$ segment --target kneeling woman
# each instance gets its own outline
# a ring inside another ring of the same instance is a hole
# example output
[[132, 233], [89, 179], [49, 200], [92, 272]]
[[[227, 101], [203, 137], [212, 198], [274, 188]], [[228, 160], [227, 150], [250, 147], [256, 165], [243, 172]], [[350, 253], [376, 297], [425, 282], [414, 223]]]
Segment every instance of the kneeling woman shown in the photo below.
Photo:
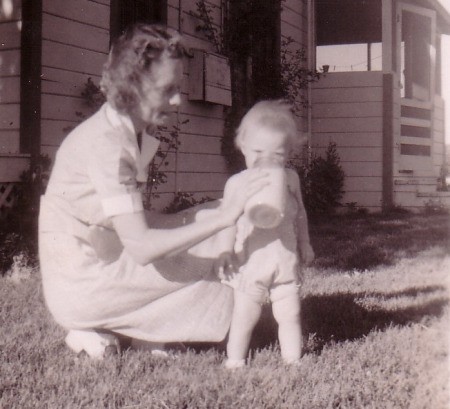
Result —
[[142, 147], [157, 145], [156, 139], [148, 136], [156, 126], [163, 124], [175, 106], [180, 103], [179, 87], [182, 76], [182, 59], [184, 52], [179, 33], [160, 26], [139, 24], [124, 34], [112, 48], [100, 83], [107, 101], [97, 112], [72, 131], [63, 142], [57, 154], [46, 193], [42, 199], [39, 223], [39, 249], [45, 299], [48, 307], [57, 322], [68, 330], [67, 344], [77, 352], [84, 350], [93, 357], [102, 357], [107, 345], [116, 344], [115, 332], [135, 339], [154, 342], [199, 341], [220, 341], [225, 337], [230, 321], [232, 305], [232, 292], [217, 280], [213, 271], [214, 258], [194, 256], [188, 249], [234, 224], [243, 211], [246, 200], [265, 183], [265, 177], [256, 173], [248, 177], [246, 192], [232, 192], [224, 198], [218, 208], [200, 221], [195, 221], [194, 211], [168, 218], [145, 213], [137, 183], [152, 158], [155, 149], [140, 149], [137, 135], [143, 135]]

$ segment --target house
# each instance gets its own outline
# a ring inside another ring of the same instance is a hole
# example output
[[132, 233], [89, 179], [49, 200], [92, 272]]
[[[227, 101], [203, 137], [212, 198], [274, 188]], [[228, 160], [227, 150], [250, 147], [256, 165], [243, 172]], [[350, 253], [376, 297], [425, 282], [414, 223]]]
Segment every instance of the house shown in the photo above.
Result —
[[344, 202], [353, 202], [360, 206], [376, 210], [382, 207], [400, 206], [414, 210], [433, 202], [450, 205], [449, 192], [438, 192], [439, 180], [445, 161], [444, 108], [441, 83], [441, 37], [450, 33], [449, 14], [437, 0], [386, 1], [382, 0], [360, 1], [350, 0], [332, 1], [316, 0], [316, 52], [318, 66], [324, 66], [329, 73], [314, 85], [312, 100], [312, 139], [314, 144], [322, 148], [331, 140], [338, 144], [341, 160], [346, 173]]
[[[430, 200], [450, 201], [444, 192], [437, 192], [437, 181], [444, 163], [444, 104], [441, 87], [441, 37], [450, 33], [450, 16], [437, 0], [273, 0], [201, 0], [72, 0], [0, 0], [0, 206], [10, 206], [15, 187], [23, 170], [38, 170], [40, 155], [53, 156], [68, 130], [79, 121], [79, 112], [89, 114], [81, 94], [89, 78], [97, 84], [111, 42], [129, 23], [139, 20], [164, 23], [180, 31], [185, 37], [191, 52], [184, 65], [183, 102], [166, 132], [176, 128], [180, 142], [178, 149], [170, 151], [163, 168], [168, 181], [158, 189], [157, 208], [166, 205], [177, 191], [194, 193], [196, 197], [220, 197], [224, 183], [228, 176], [232, 134], [228, 132], [230, 113], [242, 113], [254, 100], [280, 96], [280, 48], [306, 49], [306, 66], [324, 72], [319, 81], [310, 84], [304, 92], [309, 103], [299, 116], [299, 124], [313, 150], [320, 153], [332, 142], [336, 143], [346, 177], [344, 203], [352, 203], [375, 211], [394, 206], [418, 209]], [[229, 43], [223, 47], [224, 35]]]

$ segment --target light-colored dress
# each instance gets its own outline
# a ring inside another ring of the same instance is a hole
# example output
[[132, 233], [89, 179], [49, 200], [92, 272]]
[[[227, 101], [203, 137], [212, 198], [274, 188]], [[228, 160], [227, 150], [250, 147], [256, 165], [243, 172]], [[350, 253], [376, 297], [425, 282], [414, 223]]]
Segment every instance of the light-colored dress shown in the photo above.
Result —
[[[194, 341], [220, 341], [225, 337], [230, 324], [232, 307], [232, 291], [213, 276], [212, 264], [214, 255], [199, 257], [185, 252], [141, 267], [127, 254], [113, 228], [111, 216], [143, 211], [142, 198], [137, 186], [137, 176], [144, 174], [151, 157], [142, 157], [132, 123], [127, 116], [121, 115], [106, 103], [99, 111], [72, 131], [67, 137], [58, 151], [46, 193], [42, 198], [39, 222], [39, 250], [45, 300], [56, 321], [67, 329], [106, 329], [132, 337], [155, 342]], [[168, 219], [161, 218], [152, 227], [170, 228], [195, 219], [195, 211], [188, 211]]]

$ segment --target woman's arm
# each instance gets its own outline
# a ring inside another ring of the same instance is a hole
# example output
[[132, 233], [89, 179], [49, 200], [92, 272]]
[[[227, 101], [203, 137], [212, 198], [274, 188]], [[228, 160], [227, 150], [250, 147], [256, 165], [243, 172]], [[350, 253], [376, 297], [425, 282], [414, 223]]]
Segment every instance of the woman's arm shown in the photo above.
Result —
[[217, 211], [202, 219], [186, 225], [170, 229], [155, 229], [148, 226], [146, 220], [144, 212], [123, 214], [114, 216], [112, 220], [116, 231], [120, 238], [127, 252], [140, 264], [144, 265], [158, 259], [186, 249], [204, 240], [214, 234], [225, 229], [233, 226], [242, 213], [247, 200], [267, 183], [266, 175], [260, 171], [252, 171], [244, 174], [241, 186], [231, 186], [225, 193], [223, 201]]

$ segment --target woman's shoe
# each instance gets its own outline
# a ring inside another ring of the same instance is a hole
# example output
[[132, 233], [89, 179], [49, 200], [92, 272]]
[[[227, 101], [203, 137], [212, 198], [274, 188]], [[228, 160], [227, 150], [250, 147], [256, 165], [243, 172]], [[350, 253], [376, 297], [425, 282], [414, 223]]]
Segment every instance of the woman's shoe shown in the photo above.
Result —
[[165, 344], [163, 343], [146, 341], [144, 340], [133, 338], [131, 341], [131, 347], [133, 350], [150, 352], [151, 354], [159, 357], [168, 358], [169, 356], [165, 349]]
[[102, 359], [106, 356], [117, 355], [120, 351], [120, 345], [118, 339], [113, 334], [105, 333], [101, 333], [94, 330], [70, 330], [65, 339], [66, 344], [75, 352], [78, 354], [84, 351], [90, 357], [96, 359]]
[[229, 370], [235, 370], [239, 369], [244, 368], [246, 363], [245, 360], [246, 359], [237, 359], [239, 360], [233, 359], [227, 359], [224, 364], [225, 368]]

